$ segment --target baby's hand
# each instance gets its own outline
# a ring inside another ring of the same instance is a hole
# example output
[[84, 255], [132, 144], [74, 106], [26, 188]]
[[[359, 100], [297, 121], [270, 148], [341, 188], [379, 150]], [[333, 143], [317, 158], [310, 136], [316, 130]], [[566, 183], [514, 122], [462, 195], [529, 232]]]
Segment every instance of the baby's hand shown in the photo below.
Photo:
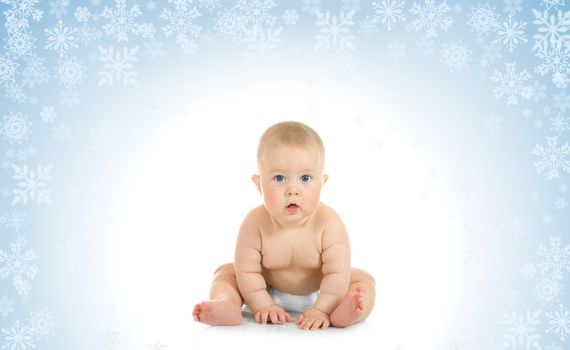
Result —
[[320, 328], [324, 329], [328, 328], [330, 324], [329, 315], [319, 310], [313, 308], [309, 308], [302, 313], [297, 321], [297, 325], [299, 328], [307, 330], [308, 329], [314, 330]]
[[268, 306], [264, 307], [257, 311], [254, 315], [255, 320], [259, 323], [266, 324], [268, 320], [274, 324], [281, 324], [289, 322], [292, 320], [291, 316], [282, 308], [275, 304], [273, 304]]

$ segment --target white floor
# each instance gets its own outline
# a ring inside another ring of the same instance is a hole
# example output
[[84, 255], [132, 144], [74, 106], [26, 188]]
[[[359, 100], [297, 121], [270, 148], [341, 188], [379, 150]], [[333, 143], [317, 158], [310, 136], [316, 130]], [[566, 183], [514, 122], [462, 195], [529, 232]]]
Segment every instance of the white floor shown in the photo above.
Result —
[[[262, 325], [255, 322], [249, 313], [244, 312], [244, 321], [241, 326], [223, 327], [213, 327], [196, 323], [196, 327], [192, 327], [192, 342], [196, 345], [195, 349], [229, 349], [258, 348], [295, 350], [308, 349], [350, 349], [356, 345], [364, 345], [363, 340], [380, 339], [377, 332], [368, 320], [344, 329], [332, 328], [325, 330], [306, 331], [298, 329], [294, 322], [284, 325]], [[298, 319], [296, 314], [292, 314], [294, 320]]]

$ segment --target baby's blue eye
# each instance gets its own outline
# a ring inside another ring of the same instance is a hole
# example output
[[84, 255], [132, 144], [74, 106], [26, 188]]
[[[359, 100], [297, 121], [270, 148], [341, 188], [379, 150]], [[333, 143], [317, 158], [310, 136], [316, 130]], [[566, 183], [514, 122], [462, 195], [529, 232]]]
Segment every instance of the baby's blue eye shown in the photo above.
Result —
[[274, 178], [275, 181], [279, 182], [283, 182], [285, 181], [285, 177], [282, 175], [276, 175]]
[[300, 178], [302, 182], [310, 182], [312, 178], [310, 175], [302, 175]]

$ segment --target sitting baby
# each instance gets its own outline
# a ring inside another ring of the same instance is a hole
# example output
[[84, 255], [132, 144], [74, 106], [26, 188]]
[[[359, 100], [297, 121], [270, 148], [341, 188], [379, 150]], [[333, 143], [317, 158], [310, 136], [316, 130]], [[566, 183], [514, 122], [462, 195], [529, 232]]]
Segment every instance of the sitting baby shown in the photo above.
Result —
[[259, 175], [253, 175], [252, 179], [263, 198], [263, 204], [253, 209], [246, 217], [241, 226], [237, 240], [234, 263], [222, 265], [216, 270], [210, 293], [210, 300], [197, 304], [193, 311], [194, 320], [211, 325], [239, 325], [242, 321], [241, 307], [245, 304], [250, 308], [257, 323], [284, 324], [293, 320], [288, 312], [300, 312], [296, 325], [302, 329], [325, 329], [330, 326], [345, 327], [364, 320], [372, 310], [375, 298], [375, 283], [373, 277], [365, 271], [351, 267], [349, 241], [346, 229], [339, 215], [331, 208], [320, 201], [320, 193], [328, 178], [324, 173], [324, 147], [320, 137], [312, 128], [297, 122], [282, 122], [272, 126], [261, 136], [257, 154]]

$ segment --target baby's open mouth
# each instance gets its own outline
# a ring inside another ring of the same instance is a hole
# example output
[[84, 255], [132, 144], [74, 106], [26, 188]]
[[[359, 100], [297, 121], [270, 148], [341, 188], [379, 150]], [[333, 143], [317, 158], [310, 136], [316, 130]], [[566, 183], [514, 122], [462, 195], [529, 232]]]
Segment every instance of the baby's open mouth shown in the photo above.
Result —
[[297, 208], [298, 206], [298, 205], [294, 203], [290, 203], [292, 204], [287, 205], [287, 208], [294, 209], [292, 208]]

